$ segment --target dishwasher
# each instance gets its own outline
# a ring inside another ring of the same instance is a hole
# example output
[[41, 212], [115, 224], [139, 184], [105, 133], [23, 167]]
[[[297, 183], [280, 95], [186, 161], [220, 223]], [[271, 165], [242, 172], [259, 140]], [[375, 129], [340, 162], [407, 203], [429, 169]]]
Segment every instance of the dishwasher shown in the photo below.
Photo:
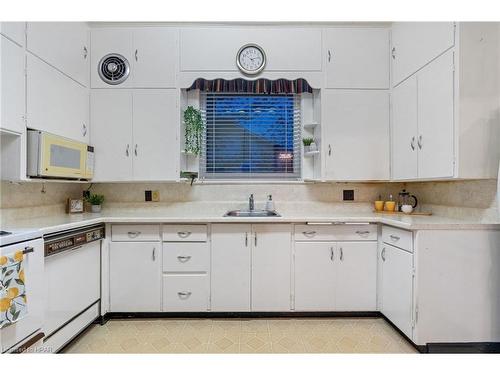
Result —
[[44, 324], [43, 328], [46, 336], [44, 343], [46, 350], [57, 352], [95, 320], [100, 314], [101, 278], [101, 243], [105, 236], [105, 228], [103, 224], [84, 227], [73, 230], [55, 233], [44, 237], [45, 281], [46, 302], [44, 310]]

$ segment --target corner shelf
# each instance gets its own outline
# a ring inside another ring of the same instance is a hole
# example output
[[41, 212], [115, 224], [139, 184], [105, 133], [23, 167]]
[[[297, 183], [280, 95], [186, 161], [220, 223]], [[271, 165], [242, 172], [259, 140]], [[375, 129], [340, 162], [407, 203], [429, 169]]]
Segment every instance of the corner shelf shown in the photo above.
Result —
[[304, 152], [304, 157], [312, 157], [319, 154], [321, 152], [318, 150], [314, 151], [312, 151]]

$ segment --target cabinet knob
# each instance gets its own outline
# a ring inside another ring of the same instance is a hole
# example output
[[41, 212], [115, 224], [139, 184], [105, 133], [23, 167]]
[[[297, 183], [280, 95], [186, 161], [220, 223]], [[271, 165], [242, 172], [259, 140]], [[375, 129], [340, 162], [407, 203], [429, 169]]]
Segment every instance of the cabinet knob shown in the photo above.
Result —
[[177, 256], [178, 260], [182, 263], [185, 263], [191, 259], [191, 256]]
[[138, 49], [136, 49], [134, 54], [136, 62], [137, 60], [138, 62]]
[[328, 62], [331, 62], [331, 57], [332, 55], [330, 50], [328, 50]]
[[134, 151], [135, 156], [138, 156], [138, 146], [139, 145], [135, 144]]
[[366, 230], [365, 231], [361, 231], [359, 230], [355, 232], [357, 233], [356, 234], [360, 235], [361, 236], [365, 236], [369, 234], [371, 232]]
[[330, 259], [333, 263], [334, 259], [334, 251], [333, 247], [330, 247]]
[[385, 262], [386, 258], [385, 257], [386, 248], [384, 247], [381, 252], [381, 257], [384, 262]]
[[86, 46], [83, 46], [83, 58], [86, 59], [88, 55], [88, 50]]
[[399, 241], [400, 239], [400, 237], [395, 235], [390, 235], [391, 240], [395, 241]]
[[82, 133], [84, 137], [87, 135], [87, 127], [85, 123], [83, 123], [82, 126]]
[[140, 231], [130, 231], [127, 233], [130, 238], [134, 238], [138, 237], [141, 233]]
[[328, 146], [328, 154], [330, 157], [332, 153], [332, 149], [330, 143]]
[[394, 46], [391, 51], [391, 55], [393, 60], [396, 58], [396, 49]]
[[178, 236], [182, 238], [186, 238], [191, 235], [191, 232], [189, 231], [179, 231], [181, 232], [177, 232]]
[[316, 233], [316, 231], [304, 231], [302, 232], [304, 236], [309, 237], [313, 237]]
[[344, 248], [340, 247], [340, 261], [343, 261], [343, 249]]
[[129, 156], [129, 152], [130, 146], [128, 143], [126, 147], [126, 153], [125, 151], [127, 158]]
[[418, 139], [417, 144], [420, 150], [421, 149], [422, 149], [423, 144], [422, 143], [422, 135], [419, 135]]
[[411, 141], [410, 145], [412, 150], [414, 151], [415, 149], [415, 136], [413, 136], [411, 140]]

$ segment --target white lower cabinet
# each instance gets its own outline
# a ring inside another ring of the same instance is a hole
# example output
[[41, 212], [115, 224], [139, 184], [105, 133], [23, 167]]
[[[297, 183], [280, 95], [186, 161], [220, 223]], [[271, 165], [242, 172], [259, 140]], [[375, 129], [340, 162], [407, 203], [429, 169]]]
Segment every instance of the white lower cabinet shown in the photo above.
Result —
[[254, 238], [252, 249], [251, 300], [251, 307], [252, 311], [289, 311], [291, 307], [291, 224], [263, 224], [252, 226]]
[[212, 227], [212, 234], [211, 238], [212, 244], [211, 277], [211, 311], [250, 311], [251, 305], [251, 233], [251, 224], [214, 224]]
[[412, 339], [413, 274], [413, 254], [405, 250], [384, 243], [381, 251], [382, 265], [381, 286], [380, 290], [381, 296], [381, 310], [384, 315], [408, 337]]
[[337, 311], [376, 311], [376, 305], [377, 250], [377, 242], [351, 242], [337, 243], [338, 262], [336, 264], [335, 299], [335, 306]]
[[163, 311], [168, 312], [174, 312], [193, 311], [198, 312], [207, 311], [209, 304], [209, 298], [210, 282], [208, 274], [168, 274], [163, 276]]
[[377, 243], [372, 241], [347, 242], [296, 242], [295, 247], [295, 311], [320, 311], [324, 310], [331, 311], [376, 311], [377, 253]]
[[291, 224], [265, 224], [261, 225], [239, 224], [213, 224], [212, 229], [211, 307], [212, 311], [290, 311], [291, 290]]
[[295, 243], [295, 310], [300, 311], [313, 310], [311, 311], [333, 310], [335, 305], [335, 295], [334, 291], [335, 277], [334, 269], [335, 243], [321, 242], [309, 243]]
[[110, 286], [110, 310], [113, 312], [159, 312], [161, 309], [161, 261], [160, 256], [161, 242], [111, 242], [110, 249], [110, 268], [109, 272]]

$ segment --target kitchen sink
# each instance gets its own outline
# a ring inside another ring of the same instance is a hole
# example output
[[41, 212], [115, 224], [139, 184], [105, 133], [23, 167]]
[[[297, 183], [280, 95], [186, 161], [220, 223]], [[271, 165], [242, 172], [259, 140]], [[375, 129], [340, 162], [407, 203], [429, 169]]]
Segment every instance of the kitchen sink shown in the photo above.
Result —
[[279, 217], [282, 215], [279, 215], [276, 211], [258, 210], [231, 210], [233, 211], [229, 211], [223, 216], [228, 217]]

